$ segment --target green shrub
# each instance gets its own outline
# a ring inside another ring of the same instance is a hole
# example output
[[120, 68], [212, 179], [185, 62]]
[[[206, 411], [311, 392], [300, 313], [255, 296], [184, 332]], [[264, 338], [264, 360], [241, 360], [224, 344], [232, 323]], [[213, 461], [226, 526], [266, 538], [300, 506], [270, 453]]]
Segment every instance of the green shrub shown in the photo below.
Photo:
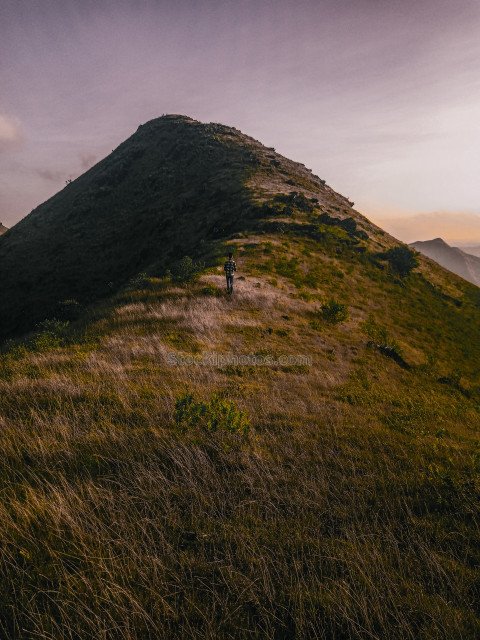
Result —
[[19, 343], [9, 340], [5, 344], [0, 354], [0, 380], [11, 381], [17, 370], [18, 361], [21, 361], [28, 353], [28, 349], [23, 343]]
[[57, 307], [55, 312], [55, 316], [60, 320], [69, 322], [75, 320], [81, 315], [82, 307], [78, 301], [74, 299], [68, 299], [58, 302]]
[[374, 320], [373, 316], [369, 316], [367, 320], [363, 323], [362, 328], [365, 334], [369, 337], [371, 341], [377, 345], [394, 348], [400, 352], [400, 348], [398, 344], [385, 327], [379, 324]]
[[29, 346], [34, 350], [43, 351], [56, 348], [64, 345], [70, 323], [56, 318], [45, 320], [37, 325], [37, 330], [32, 339]]
[[127, 289], [139, 289], [144, 288], [148, 281], [147, 278], [147, 274], [144, 272], [142, 272], [137, 274], [130, 279], [127, 284]]
[[379, 324], [375, 320], [371, 314], [363, 324], [362, 327], [363, 332], [369, 337], [371, 341], [377, 344], [385, 344], [383, 345], [391, 344], [391, 339], [387, 330], [385, 327]]
[[316, 225], [315, 226], [312, 236], [324, 242], [330, 242], [350, 245], [354, 242], [345, 229], [335, 226], [321, 223]]
[[171, 266], [170, 271], [171, 279], [175, 282], [182, 284], [194, 281], [204, 267], [202, 263], [194, 262], [190, 256], [184, 256], [182, 259], [176, 262]]
[[264, 202], [258, 209], [260, 216], [271, 216], [276, 215], [279, 213], [278, 212], [273, 205], [268, 203], [269, 202]]
[[2, 346], [0, 354], [11, 359], [21, 359], [28, 353], [28, 349], [24, 342], [16, 340], [8, 339]]
[[202, 295], [219, 297], [223, 295], [223, 291], [219, 288], [216, 286], [212, 284], [208, 284], [202, 288], [200, 292]]
[[339, 228], [344, 230], [350, 237], [355, 238], [368, 239], [368, 234], [362, 230], [358, 229], [356, 220], [352, 217], [348, 217], [342, 219], [330, 216], [329, 214], [324, 212], [320, 215], [318, 219], [323, 225], [330, 226], [335, 226]]
[[304, 194], [292, 190], [289, 194], [279, 193], [273, 198], [274, 206], [280, 203], [284, 205], [285, 207], [283, 211], [293, 215], [293, 207], [304, 212], [311, 213], [314, 208], [312, 201], [307, 198]]
[[415, 252], [403, 244], [402, 246], [393, 247], [379, 256], [388, 261], [391, 269], [401, 277], [405, 277], [412, 272], [411, 271], [417, 267], [419, 263]]
[[250, 426], [246, 413], [237, 408], [234, 402], [215, 394], [207, 402], [198, 400], [190, 393], [186, 393], [177, 398], [175, 405], [175, 422], [177, 426], [184, 430], [197, 429], [208, 432], [224, 431], [239, 434], [246, 434]]
[[67, 321], [60, 320], [56, 318], [50, 318], [52, 319], [47, 319], [41, 322], [37, 325], [37, 330], [40, 332], [45, 332], [61, 337], [65, 337], [67, 331], [69, 326], [69, 322]]
[[403, 356], [401, 348], [398, 343], [389, 333], [386, 328], [375, 321], [371, 315], [363, 324], [362, 328], [364, 332], [370, 339], [367, 345], [374, 348], [384, 355], [391, 358], [401, 366], [405, 368], [410, 368]]
[[274, 266], [275, 272], [281, 276], [290, 279], [298, 289], [304, 284], [304, 275], [300, 268], [298, 258], [288, 258], [283, 256], [275, 261]]
[[349, 314], [347, 306], [332, 299], [326, 303], [321, 306], [320, 311], [320, 315], [323, 320], [332, 324], [337, 324], [348, 320]]
[[300, 288], [297, 294], [298, 298], [305, 301], [306, 302], [311, 302], [315, 299], [315, 295], [308, 291], [302, 288]]

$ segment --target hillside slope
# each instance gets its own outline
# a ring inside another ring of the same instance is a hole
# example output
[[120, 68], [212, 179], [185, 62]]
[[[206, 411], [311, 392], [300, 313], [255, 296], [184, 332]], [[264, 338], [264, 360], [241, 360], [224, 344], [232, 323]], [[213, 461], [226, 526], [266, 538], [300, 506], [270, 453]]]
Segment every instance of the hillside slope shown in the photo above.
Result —
[[480, 258], [470, 254], [458, 248], [450, 246], [440, 238], [429, 241], [418, 241], [409, 245], [435, 261], [445, 268], [472, 283], [480, 287]]
[[25, 331], [44, 318], [51, 316], [59, 302], [66, 298], [74, 298], [82, 303], [91, 302], [115, 290], [137, 272], [153, 265], [159, 271], [177, 257], [187, 254], [207, 257], [215, 240], [229, 237], [235, 231], [253, 229], [267, 213], [257, 203], [278, 192], [290, 193], [296, 186], [316, 196], [324, 209], [350, 213], [351, 205], [300, 164], [290, 161], [233, 128], [214, 124], [203, 124], [183, 116], [164, 116], [140, 126], [137, 132], [104, 159], [49, 200], [38, 207], [10, 230], [0, 245], [0, 297], [7, 302], [0, 310], [0, 337]]
[[[95, 264], [80, 286], [72, 256], [79, 260], [81, 227], [85, 246], [92, 247], [111, 213], [94, 204], [95, 216], [59, 206], [73, 188], [77, 199], [107, 165], [98, 165], [3, 237], [17, 259], [35, 246], [48, 258], [48, 232], [68, 218], [62, 237], [63, 265], [48, 285], [39, 280], [41, 312], [49, 319], [29, 334], [5, 343], [0, 355], [1, 539], [0, 590], [0, 635], [7, 638], [156, 639], [358, 639], [473, 640], [479, 637], [480, 305], [478, 289], [421, 255], [419, 267], [403, 277], [385, 257], [385, 250], [400, 245], [354, 210], [351, 204], [304, 168], [230, 128], [174, 117], [155, 120], [134, 136], [154, 165], [157, 134], [194, 137], [204, 151], [211, 143], [219, 177], [199, 160], [185, 182], [174, 172], [151, 197], [146, 170], [132, 162], [129, 189], [112, 187], [108, 202], [124, 202], [123, 227], [106, 233], [120, 242], [104, 261], [94, 251], [81, 259]], [[223, 255], [233, 249], [238, 267], [234, 296], [224, 293]], [[8, 300], [16, 325], [3, 314], [4, 334], [19, 330], [22, 310], [33, 310], [31, 300]], [[76, 298], [83, 306], [70, 304], [71, 322], [47, 317], [61, 298]], [[179, 272], [177, 259], [186, 254], [203, 261], [198, 274]], [[158, 165], [181, 171], [174, 144]], [[146, 198], [169, 204], [139, 216]], [[103, 264], [113, 284], [108, 288], [93, 277]], [[164, 228], [157, 218], [167, 211], [173, 221]], [[3, 292], [12, 291], [17, 281], [13, 275]], [[186, 155], [194, 162], [196, 141]]]
[[480, 246], [478, 245], [475, 245], [471, 246], [466, 246], [462, 247], [462, 250], [467, 253], [474, 256], [479, 257], [480, 257]]
[[0, 225], [0, 235], [2, 235], [8, 230], [7, 227], [5, 227], [1, 222]]

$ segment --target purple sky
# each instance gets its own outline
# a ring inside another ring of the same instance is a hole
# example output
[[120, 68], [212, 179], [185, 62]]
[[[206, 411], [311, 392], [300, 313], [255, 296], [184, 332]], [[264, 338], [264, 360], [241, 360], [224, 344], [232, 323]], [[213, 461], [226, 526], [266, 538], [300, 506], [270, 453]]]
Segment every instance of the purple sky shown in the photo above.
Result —
[[182, 113], [204, 121], [214, 121], [236, 126], [287, 156], [306, 164], [341, 193], [353, 199], [359, 209], [406, 241], [441, 235], [454, 242], [480, 241], [480, 2], [476, 0], [255, 0], [149, 0], [0, 0], [0, 220], [9, 227], [61, 187], [67, 178], [77, 176], [134, 132], [139, 124], [164, 113]]

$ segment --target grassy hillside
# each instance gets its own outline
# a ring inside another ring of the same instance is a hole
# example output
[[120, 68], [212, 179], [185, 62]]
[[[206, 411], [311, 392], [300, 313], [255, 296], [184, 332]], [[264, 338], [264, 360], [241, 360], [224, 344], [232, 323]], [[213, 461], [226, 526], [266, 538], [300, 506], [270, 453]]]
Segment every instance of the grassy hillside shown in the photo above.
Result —
[[[242, 218], [234, 217], [216, 236], [195, 226], [195, 239], [205, 233], [205, 249], [196, 241], [160, 258], [149, 254], [135, 276], [132, 255], [121, 266], [127, 281], [89, 307], [70, 306], [71, 322], [51, 319], [15, 342], [6, 342], [0, 360], [1, 517], [0, 628], [4, 638], [101, 639], [174, 638], [476, 639], [480, 632], [479, 587], [480, 354], [478, 289], [422, 257], [414, 272], [401, 277], [383, 253], [397, 243], [353, 210], [352, 205], [305, 169], [235, 131], [237, 153], [256, 158], [238, 179]], [[222, 256], [227, 248], [234, 249], [239, 271], [233, 297], [223, 291]], [[178, 283], [176, 259], [186, 253], [205, 262], [197, 278]], [[221, 127], [221, 149], [230, 149]], [[66, 283], [61, 296], [74, 298]]]
[[[260, 206], [264, 201], [280, 193], [286, 194], [299, 188], [319, 200], [317, 211], [350, 212], [360, 219], [348, 200], [336, 193], [301, 164], [290, 161], [233, 128], [215, 124], [203, 124], [184, 116], [165, 116], [147, 123], [103, 160], [33, 211], [4, 235], [0, 247], [0, 298], [0, 338], [21, 334], [55, 313], [62, 300], [73, 298], [82, 304], [89, 304], [116, 291], [138, 272], [148, 269], [160, 274], [174, 260], [188, 254], [210, 261], [217, 255], [218, 242], [229, 238], [236, 231], [251, 231], [271, 217], [270, 208]], [[288, 213], [292, 204], [275, 202], [275, 207]]]
[[0, 310], [0, 336], [12, 335], [27, 330], [54, 313], [59, 302], [69, 297], [88, 304], [112, 292], [140, 270], [153, 264], [160, 268], [177, 256], [181, 257], [186, 252], [207, 253], [211, 241], [225, 233], [251, 214], [249, 203], [245, 201], [243, 183], [246, 172], [257, 160], [244, 144], [227, 142], [229, 128], [217, 129], [215, 125], [204, 125], [185, 117], [165, 116], [141, 126], [133, 136], [123, 143], [107, 157], [32, 212], [5, 234], [0, 245], [0, 295], [6, 302]]

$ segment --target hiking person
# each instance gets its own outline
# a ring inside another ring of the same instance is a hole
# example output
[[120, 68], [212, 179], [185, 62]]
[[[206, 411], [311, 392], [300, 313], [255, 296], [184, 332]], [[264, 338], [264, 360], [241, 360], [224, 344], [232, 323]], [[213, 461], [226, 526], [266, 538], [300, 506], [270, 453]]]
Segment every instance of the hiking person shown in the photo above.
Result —
[[233, 293], [233, 287], [234, 273], [236, 270], [236, 264], [233, 258], [233, 253], [231, 252], [228, 254], [228, 258], [224, 265], [224, 269], [226, 277], [227, 293]]

